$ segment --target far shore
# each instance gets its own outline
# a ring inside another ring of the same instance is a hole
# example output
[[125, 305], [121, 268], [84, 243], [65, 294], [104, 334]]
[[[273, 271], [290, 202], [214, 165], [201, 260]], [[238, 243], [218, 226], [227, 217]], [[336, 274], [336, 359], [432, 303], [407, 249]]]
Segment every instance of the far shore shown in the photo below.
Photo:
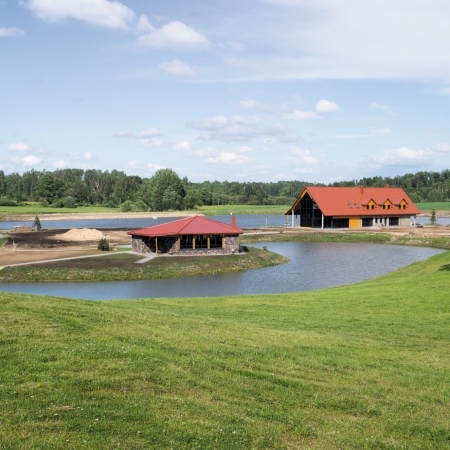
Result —
[[[189, 210], [191, 211], [137, 212], [122, 212], [118, 211], [112, 212], [75, 212], [51, 213], [37, 213], [41, 221], [74, 220], [87, 220], [110, 219], [127, 219], [150, 218], [167, 218], [190, 217], [196, 215], [204, 216], [204, 212]], [[7, 222], [16, 221], [22, 222], [25, 221], [33, 221], [36, 214], [11, 214], [3, 217], [1, 221]], [[450, 211], [436, 211], [436, 218], [450, 218]], [[419, 217], [431, 217], [431, 212], [425, 211], [417, 215]]]
[[[75, 212], [71, 213], [39, 213], [38, 215], [41, 221], [73, 220], [87, 220], [110, 219], [127, 219], [150, 218], [190, 217], [196, 215], [204, 215], [203, 213], [196, 211], [173, 211], [169, 212], [165, 211], [166, 212], [113, 212], [107, 213], [103, 212], [93, 213], [79, 213]], [[3, 221], [33, 221], [36, 215], [25, 214], [23, 215], [8, 215], [3, 218]]]

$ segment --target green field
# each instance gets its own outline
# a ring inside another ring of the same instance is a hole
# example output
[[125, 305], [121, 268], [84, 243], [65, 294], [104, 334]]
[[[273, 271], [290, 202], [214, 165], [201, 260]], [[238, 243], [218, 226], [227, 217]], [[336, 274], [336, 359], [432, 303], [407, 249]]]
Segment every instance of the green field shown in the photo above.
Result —
[[191, 299], [143, 300], [92, 302], [4, 293], [0, 295], [2, 318], [0, 325], [0, 449], [360, 449], [450, 449], [450, 357], [450, 256], [447, 252], [378, 279], [355, 285], [325, 290], [293, 294]]
[[289, 209], [291, 205], [214, 205], [210, 206], [204, 206], [198, 207], [199, 211], [208, 216], [234, 214], [279, 214], [283, 215]]
[[421, 203], [416, 203], [417, 208], [422, 212], [426, 212], [425, 211], [429, 212], [434, 209], [436, 210], [434, 211], [450, 211], [450, 202], [425, 202]]
[[0, 216], [15, 215], [45, 214], [52, 213], [90, 213], [113, 212], [118, 212], [120, 208], [111, 208], [96, 206], [82, 206], [75, 208], [55, 208], [45, 207], [37, 203], [31, 203], [31, 202], [24, 206], [0, 206]]

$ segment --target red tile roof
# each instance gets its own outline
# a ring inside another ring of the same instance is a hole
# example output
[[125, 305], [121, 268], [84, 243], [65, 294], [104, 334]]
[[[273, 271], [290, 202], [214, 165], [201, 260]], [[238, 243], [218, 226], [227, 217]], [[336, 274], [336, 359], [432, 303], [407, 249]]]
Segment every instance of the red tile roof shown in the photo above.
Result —
[[230, 225], [201, 216], [193, 216], [187, 218], [176, 220], [163, 224], [137, 230], [128, 231], [128, 235], [150, 237], [188, 235], [231, 235], [242, 234], [243, 232], [241, 228]]
[[[297, 199], [294, 204], [285, 214], [291, 214], [292, 210], [298, 210], [298, 204], [303, 193], [306, 190], [325, 216], [384, 216], [415, 215], [420, 213], [420, 212], [402, 188], [387, 187], [383, 188], [353, 187], [327, 187], [307, 186]], [[367, 210], [365, 206], [371, 199], [378, 204], [374, 209]], [[394, 206], [390, 209], [383, 209], [381, 205], [388, 199]], [[404, 199], [407, 205], [406, 209], [400, 209], [397, 205]]]

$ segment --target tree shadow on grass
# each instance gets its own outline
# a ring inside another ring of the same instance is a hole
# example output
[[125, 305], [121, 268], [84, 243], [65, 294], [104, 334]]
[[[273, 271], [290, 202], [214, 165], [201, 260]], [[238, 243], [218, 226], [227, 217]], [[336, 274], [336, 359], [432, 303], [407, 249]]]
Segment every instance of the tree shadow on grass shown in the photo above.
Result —
[[450, 264], [447, 264], [442, 266], [439, 268], [439, 271], [450, 271]]

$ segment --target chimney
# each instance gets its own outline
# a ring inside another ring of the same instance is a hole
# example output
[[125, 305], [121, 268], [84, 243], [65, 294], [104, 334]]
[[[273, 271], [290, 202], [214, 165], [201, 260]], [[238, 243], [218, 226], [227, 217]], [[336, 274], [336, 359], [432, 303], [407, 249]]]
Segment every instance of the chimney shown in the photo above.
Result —
[[232, 217], [231, 224], [233, 228], [236, 228], [236, 217], [233, 215]]
[[362, 186], [360, 186], [360, 193], [363, 194], [364, 192], [364, 187]]
[[385, 188], [390, 188], [389, 184], [386, 184]]

